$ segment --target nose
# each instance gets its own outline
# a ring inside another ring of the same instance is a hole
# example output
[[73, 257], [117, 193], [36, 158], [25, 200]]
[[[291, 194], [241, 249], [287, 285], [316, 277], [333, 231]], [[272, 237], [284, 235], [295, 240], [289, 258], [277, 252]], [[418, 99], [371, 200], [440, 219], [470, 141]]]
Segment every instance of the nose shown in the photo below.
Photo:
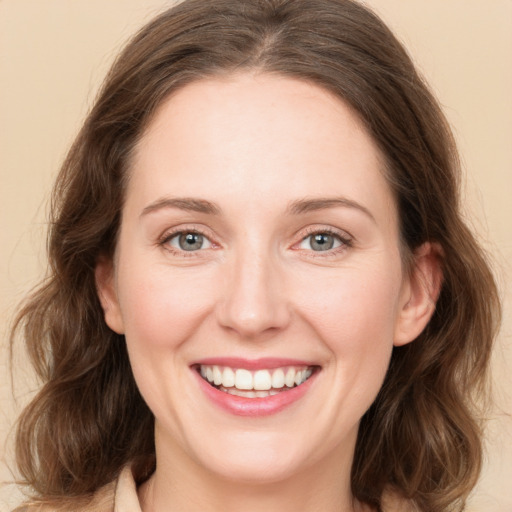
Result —
[[241, 338], [254, 339], [284, 329], [290, 321], [290, 309], [284, 287], [283, 276], [278, 264], [263, 256], [257, 257], [252, 254], [239, 258], [236, 262], [231, 262], [230, 269], [221, 289], [222, 297], [218, 303], [217, 318], [220, 325], [225, 329], [236, 332]]

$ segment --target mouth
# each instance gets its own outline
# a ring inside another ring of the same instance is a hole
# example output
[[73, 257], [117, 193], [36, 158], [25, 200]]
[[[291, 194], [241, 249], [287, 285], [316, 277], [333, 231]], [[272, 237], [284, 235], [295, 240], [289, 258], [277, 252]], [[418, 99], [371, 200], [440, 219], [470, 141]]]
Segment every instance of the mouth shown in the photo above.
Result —
[[319, 366], [285, 366], [274, 368], [252, 370], [227, 366], [201, 364], [195, 365], [195, 369], [202, 379], [215, 389], [227, 394], [250, 399], [264, 398], [281, 394], [301, 386], [306, 382], [319, 370]]

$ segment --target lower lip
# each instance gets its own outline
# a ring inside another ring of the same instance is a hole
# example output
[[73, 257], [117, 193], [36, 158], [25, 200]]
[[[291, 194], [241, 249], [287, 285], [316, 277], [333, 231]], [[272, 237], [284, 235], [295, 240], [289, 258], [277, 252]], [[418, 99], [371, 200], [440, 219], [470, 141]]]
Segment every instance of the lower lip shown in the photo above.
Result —
[[201, 377], [197, 371], [193, 369], [199, 382], [200, 387], [211, 401], [228, 412], [235, 415], [255, 417], [275, 414], [301, 399], [307, 392], [310, 388], [318, 372], [314, 372], [312, 376], [302, 384], [286, 391], [282, 391], [275, 395], [264, 397], [247, 398], [234, 395], [221, 391], [212, 386]]

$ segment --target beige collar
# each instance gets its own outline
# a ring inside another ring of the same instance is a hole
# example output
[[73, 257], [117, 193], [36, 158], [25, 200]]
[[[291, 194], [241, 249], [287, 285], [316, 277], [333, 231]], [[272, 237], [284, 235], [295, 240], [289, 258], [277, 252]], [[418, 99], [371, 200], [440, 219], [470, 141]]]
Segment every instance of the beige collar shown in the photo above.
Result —
[[131, 469], [128, 465], [122, 471], [117, 481], [114, 498], [114, 512], [142, 512], [140, 506], [137, 493], [136, 485], [132, 473]]

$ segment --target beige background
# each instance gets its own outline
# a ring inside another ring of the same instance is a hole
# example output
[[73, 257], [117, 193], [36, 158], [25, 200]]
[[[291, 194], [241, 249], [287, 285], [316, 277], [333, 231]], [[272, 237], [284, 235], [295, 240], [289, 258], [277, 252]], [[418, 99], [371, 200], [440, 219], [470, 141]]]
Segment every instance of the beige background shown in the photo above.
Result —
[[[159, 0], [0, 0], [0, 329], [1, 341], [0, 364], [0, 481], [11, 479], [8, 469], [12, 448], [11, 427], [17, 412], [30, 396], [31, 378], [22, 354], [16, 354], [15, 388], [11, 387], [7, 362], [6, 339], [7, 328], [16, 304], [45, 271], [45, 220], [48, 193], [59, 165], [93, 99], [98, 86], [114, 56], [131, 33], [170, 2]], [[512, 302], [510, 280], [512, 273], [512, 48], [512, 0], [368, 0], [403, 40], [438, 95], [452, 124], [459, 143], [467, 175], [465, 191], [468, 217], [494, 258], [505, 302], [505, 321], [495, 353], [493, 372], [496, 389], [496, 407], [488, 426], [486, 466], [470, 508], [488, 512], [512, 512], [512, 329]], [[20, 497], [13, 486], [5, 485], [0, 490], [0, 510], [7, 510]]]

